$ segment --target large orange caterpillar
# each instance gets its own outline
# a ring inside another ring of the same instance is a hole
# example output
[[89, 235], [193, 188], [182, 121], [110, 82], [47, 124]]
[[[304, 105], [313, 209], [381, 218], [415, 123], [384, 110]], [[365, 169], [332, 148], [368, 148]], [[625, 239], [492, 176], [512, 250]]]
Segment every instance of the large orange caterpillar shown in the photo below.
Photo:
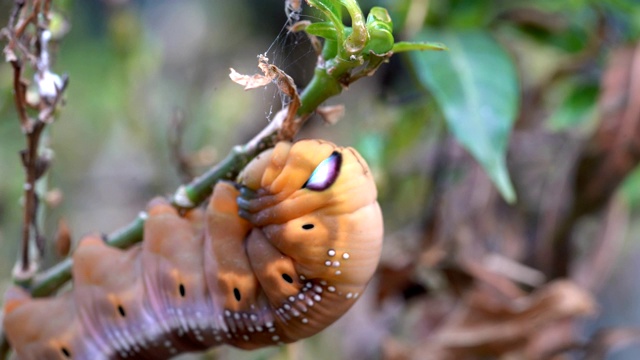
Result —
[[231, 183], [218, 182], [204, 215], [195, 211], [182, 218], [172, 207], [161, 201], [153, 201], [148, 208], [143, 243], [126, 251], [108, 247], [97, 236], [82, 240], [73, 257], [73, 289], [57, 297], [34, 299], [16, 288], [10, 289], [5, 298], [4, 330], [19, 359], [164, 359], [186, 351], [200, 351], [222, 344], [248, 349], [291, 342], [313, 335], [331, 324], [352, 306], [372, 276], [380, 256], [383, 232], [382, 219], [373, 178], [363, 158], [354, 150], [318, 140], [304, 140], [294, 144], [281, 142], [252, 161], [238, 178], [238, 183], [251, 190], [243, 195]]

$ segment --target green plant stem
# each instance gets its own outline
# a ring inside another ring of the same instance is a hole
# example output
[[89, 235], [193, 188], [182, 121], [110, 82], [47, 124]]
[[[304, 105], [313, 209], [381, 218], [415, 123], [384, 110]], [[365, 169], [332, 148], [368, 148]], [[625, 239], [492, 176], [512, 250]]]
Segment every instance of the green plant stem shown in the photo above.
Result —
[[222, 161], [202, 175], [193, 180], [191, 183], [182, 187], [177, 192], [177, 194], [172, 201], [172, 205], [181, 208], [191, 208], [203, 202], [211, 193], [212, 189], [216, 182], [222, 179], [233, 179], [251, 159], [257, 155], [261, 150], [257, 149], [246, 149], [246, 147], [236, 146], [230, 152]]
[[329, 75], [326, 69], [322, 68], [316, 68], [312, 79], [300, 96], [301, 102], [301, 106], [298, 111], [298, 116], [309, 115], [321, 104], [329, 98], [337, 95], [341, 93], [343, 87], [337, 79], [333, 75]]

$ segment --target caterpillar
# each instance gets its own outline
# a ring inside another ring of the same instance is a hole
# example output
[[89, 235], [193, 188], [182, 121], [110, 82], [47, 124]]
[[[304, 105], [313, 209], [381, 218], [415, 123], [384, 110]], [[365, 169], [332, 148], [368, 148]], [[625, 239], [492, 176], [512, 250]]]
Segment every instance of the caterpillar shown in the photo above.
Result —
[[380, 257], [383, 233], [382, 214], [376, 199], [377, 189], [365, 160], [352, 148], [342, 148], [323, 140], [303, 140], [294, 143], [280, 142], [251, 161], [238, 177], [237, 183], [217, 182], [205, 211], [190, 211], [183, 217], [165, 201], [153, 199], [148, 206], [142, 243], [126, 250], [109, 247], [97, 235], [82, 239], [73, 255], [73, 285], [71, 290], [51, 298], [32, 298], [18, 287], [10, 288], [5, 295], [3, 326], [7, 337], [19, 359], [167, 359], [184, 352], [201, 351], [224, 344], [246, 349], [289, 343], [314, 335], [335, 321], [352, 306], [372, 277]]

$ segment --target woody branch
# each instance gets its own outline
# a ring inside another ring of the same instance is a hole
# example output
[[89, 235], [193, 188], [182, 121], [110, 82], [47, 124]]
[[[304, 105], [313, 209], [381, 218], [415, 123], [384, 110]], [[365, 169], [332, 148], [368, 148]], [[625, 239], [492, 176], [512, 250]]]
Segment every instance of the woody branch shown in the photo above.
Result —
[[[25, 137], [26, 147], [20, 153], [25, 175], [23, 199], [23, 220], [20, 253], [13, 272], [14, 283], [26, 284], [30, 282], [38, 269], [38, 258], [44, 246], [39, 224], [39, 208], [42, 191], [38, 192], [38, 181], [43, 178], [51, 161], [51, 153], [46, 147], [46, 127], [53, 122], [56, 110], [61, 101], [69, 80], [65, 77], [61, 77], [51, 71], [51, 62], [49, 50], [49, 44], [52, 35], [49, 29], [51, 0], [15, 0], [7, 26], [0, 31], [0, 36], [8, 41], [3, 51], [6, 60], [13, 67], [13, 86], [15, 107], [21, 129]], [[34, 86], [36, 97], [28, 96], [30, 84]], [[33, 83], [26, 77], [33, 74]]]

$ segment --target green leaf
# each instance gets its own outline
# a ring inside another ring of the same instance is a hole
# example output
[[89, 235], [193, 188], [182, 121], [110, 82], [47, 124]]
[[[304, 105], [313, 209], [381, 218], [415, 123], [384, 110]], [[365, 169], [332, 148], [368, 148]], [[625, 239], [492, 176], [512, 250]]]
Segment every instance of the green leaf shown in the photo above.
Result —
[[621, 191], [624, 197], [633, 209], [637, 209], [640, 208], [640, 187], [638, 187], [638, 183], [640, 183], [640, 167], [636, 167], [636, 169], [629, 174], [625, 179], [621, 187]]
[[332, 23], [328, 22], [316, 22], [318, 23], [313, 23], [307, 26], [305, 30], [308, 34], [336, 41], [338, 37], [337, 31], [335, 27]]
[[551, 115], [548, 120], [549, 127], [556, 131], [579, 126], [587, 122], [593, 118], [596, 108], [597, 99], [599, 92], [599, 86], [595, 83], [591, 83], [579, 84], [571, 83], [571, 89], [565, 100], [559, 106]]
[[436, 41], [444, 43], [450, 51], [442, 52], [412, 52], [410, 55], [420, 83], [430, 91], [443, 112], [449, 128], [455, 137], [476, 159], [484, 168], [506, 201], [515, 202], [516, 196], [506, 168], [505, 153], [519, 103], [519, 90], [515, 67], [510, 57], [500, 45], [486, 32], [480, 30], [457, 32], [425, 29], [412, 41]]
[[397, 53], [413, 51], [426, 51], [430, 50], [435, 51], [442, 51], [447, 50], [447, 46], [441, 43], [429, 42], [418, 43], [406, 42], [396, 42], [393, 47], [392, 50], [394, 54]]

